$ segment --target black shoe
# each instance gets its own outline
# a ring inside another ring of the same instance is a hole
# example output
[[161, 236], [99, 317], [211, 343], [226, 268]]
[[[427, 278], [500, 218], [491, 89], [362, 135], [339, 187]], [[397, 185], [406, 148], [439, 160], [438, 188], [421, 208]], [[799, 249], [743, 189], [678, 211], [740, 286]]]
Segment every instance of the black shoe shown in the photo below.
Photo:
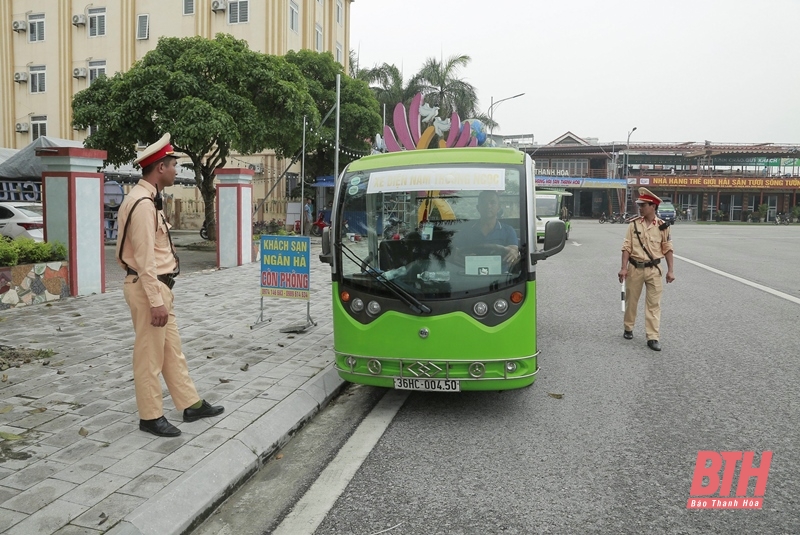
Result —
[[629, 340], [633, 338], [633, 332], [628, 330], [624, 330], [623, 336], [625, 340], [626, 339]]
[[169, 423], [164, 416], [158, 417], [160, 418], [149, 420], [144, 420], [140, 419], [139, 428], [140, 430], [148, 432], [161, 437], [176, 437], [181, 434], [181, 430]]
[[648, 340], [647, 342], [647, 346], [652, 350], [657, 351], [661, 351], [661, 346], [658, 340]]
[[188, 408], [183, 411], [183, 420], [186, 422], [192, 422], [205, 417], [211, 417], [219, 415], [224, 411], [224, 407], [220, 406], [211, 406], [207, 401], [203, 400], [201, 407], [196, 409]]

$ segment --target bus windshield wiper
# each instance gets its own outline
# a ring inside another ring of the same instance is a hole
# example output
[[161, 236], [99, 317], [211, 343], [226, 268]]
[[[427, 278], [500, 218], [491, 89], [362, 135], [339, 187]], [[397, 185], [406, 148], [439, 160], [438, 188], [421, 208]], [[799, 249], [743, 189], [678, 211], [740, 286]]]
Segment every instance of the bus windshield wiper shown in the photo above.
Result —
[[336, 243], [344, 255], [350, 260], [361, 266], [364, 271], [380, 284], [386, 288], [396, 296], [413, 311], [417, 313], [430, 313], [432, 310], [398, 285], [370, 266], [367, 261], [363, 260], [343, 243]]

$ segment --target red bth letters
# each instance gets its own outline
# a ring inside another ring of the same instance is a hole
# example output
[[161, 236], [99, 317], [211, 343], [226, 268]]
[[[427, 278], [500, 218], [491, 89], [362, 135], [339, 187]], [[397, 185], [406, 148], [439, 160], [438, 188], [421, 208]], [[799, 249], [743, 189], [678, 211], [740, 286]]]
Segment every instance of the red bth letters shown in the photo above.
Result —
[[[772, 456], [772, 451], [765, 451], [761, 453], [759, 466], [754, 466], [754, 451], [725, 451], [721, 452], [701, 450], [697, 456], [690, 494], [693, 498], [687, 502], [687, 508], [761, 508], [766, 487]], [[735, 498], [731, 497], [732, 486], [738, 462], [741, 462]], [[751, 478], [756, 478], [754, 496], [748, 497], [747, 492]], [[715, 495], [720, 499], [698, 499], [694, 497], [706, 497]], [[708, 483], [704, 485], [704, 478], [708, 478]]]

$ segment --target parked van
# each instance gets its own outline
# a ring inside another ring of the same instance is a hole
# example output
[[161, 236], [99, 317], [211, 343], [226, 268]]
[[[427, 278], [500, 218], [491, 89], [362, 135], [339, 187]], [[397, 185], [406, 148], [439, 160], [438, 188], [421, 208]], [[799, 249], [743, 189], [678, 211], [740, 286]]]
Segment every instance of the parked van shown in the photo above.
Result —
[[[551, 220], [561, 220], [561, 210], [564, 202], [564, 198], [573, 194], [565, 191], [549, 191], [536, 189], [536, 195], [537, 241], [543, 241], [545, 232], [546, 223]], [[566, 226], [566, 239], [569, 239], [570, 227], [571, 227], [569, 218], [565, 218], [564, 222]]]

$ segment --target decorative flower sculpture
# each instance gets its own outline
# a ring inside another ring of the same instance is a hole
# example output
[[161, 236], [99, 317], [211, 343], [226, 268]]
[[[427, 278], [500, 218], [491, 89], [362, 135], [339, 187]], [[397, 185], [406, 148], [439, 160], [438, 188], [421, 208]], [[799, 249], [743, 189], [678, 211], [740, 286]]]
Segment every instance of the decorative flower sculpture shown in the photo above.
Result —
[[[473, 133], [470, 121], [461, 122], [459, 115], [455, 113], [448, 119], [442, 119], [438, 117], [438, 107], [431, 107], [423, 103], [424, 96], [419, 92], [412, 99], [407, 116], [405, 107], [400, 102], [396, 105], [393, 115], [396, 133], [388, 126], [384, 126], [384, 142], [389, 152], [397, 152], [403, 150], [428, 149], [435, 135], [439, 136], [439, 147], [444, 148], [473, 146], [478, 146], [478, 139]], [[422, 123], [428, 123], [427, 127], [421, 133]], [[443, 132], [448, 132], [446, 141]]]

